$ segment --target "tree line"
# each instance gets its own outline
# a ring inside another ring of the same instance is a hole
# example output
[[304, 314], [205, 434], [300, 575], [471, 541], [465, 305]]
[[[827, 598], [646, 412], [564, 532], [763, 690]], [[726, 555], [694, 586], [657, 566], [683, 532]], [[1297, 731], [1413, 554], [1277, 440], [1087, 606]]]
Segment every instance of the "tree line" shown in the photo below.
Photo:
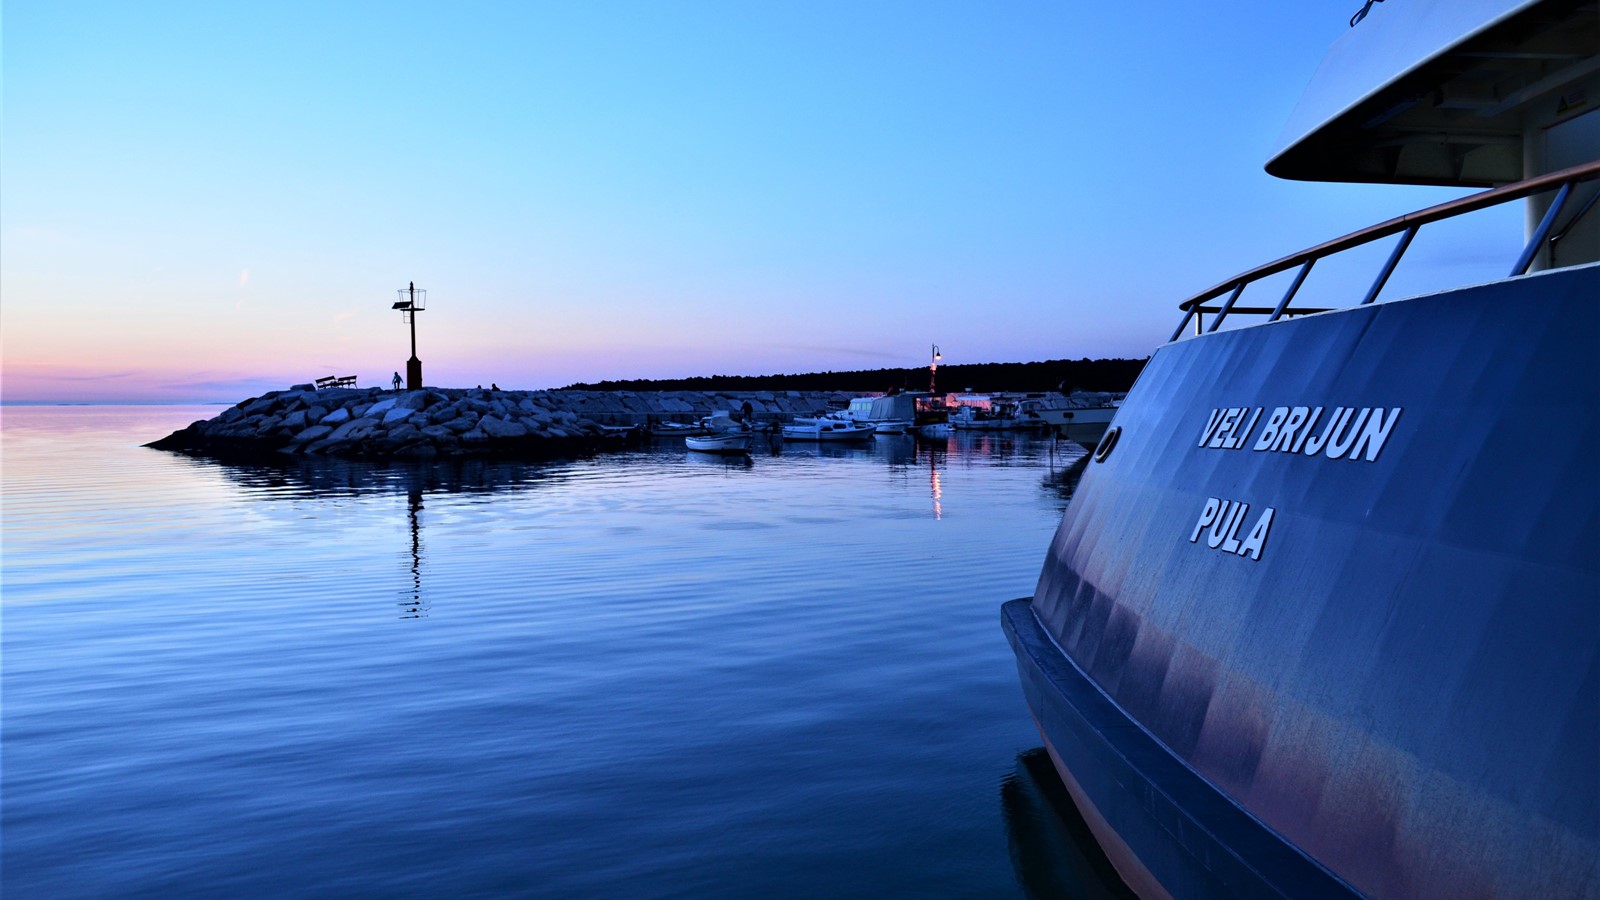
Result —
[[[1054, 391], [1086, 391], [1123, 392], [1129, 390], [1148, 359], [1089, 359], [1024, 362], [939, 365], [936, 387], [939, 392]], [[925, 367], [901, 368], [750, 376], [740, 375], [716, 375], [671, 379], [642, 379], [612, 380], [567, 385], [564, 390], [690, 391], [817, 391], [882, 392], [894, 389], [920, 391], [929, 389], [929, 369]]]

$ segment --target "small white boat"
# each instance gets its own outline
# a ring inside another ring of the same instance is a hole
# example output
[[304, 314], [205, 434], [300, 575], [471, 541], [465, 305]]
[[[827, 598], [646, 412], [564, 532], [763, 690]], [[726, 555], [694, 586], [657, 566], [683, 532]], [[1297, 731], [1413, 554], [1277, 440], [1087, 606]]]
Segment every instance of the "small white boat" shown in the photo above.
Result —
[[875, 434], [888, 435], [903, 435], [909, 433], [913, 423], [906, 420], [892, 420], [888, 421], [876, 422], [874, 428]]
[[798, 418], [782, 427], [785, 440], [829, 442], [862, 441], [872, 439], [876, 426], [858, 423], [844, 419], [825, 417]]
[[747, 431], [741, 432], [727, 432], [685, 437], [685, 444], [689, 450], [707, 453], [736, 455], [749, 453], [753, 434]]

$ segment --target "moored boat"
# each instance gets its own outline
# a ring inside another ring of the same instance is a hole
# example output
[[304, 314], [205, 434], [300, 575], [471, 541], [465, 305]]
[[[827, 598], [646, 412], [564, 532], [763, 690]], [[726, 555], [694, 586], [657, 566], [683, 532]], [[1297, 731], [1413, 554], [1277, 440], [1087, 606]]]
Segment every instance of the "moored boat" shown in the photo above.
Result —
[[1076, 393], [1065, 395], [1058, 392], [1026, 394], [1015, 399], [1013, 408], [1020, 427], [1050, 431], [1062, 436], [1091, 445], [1099, 441], [1113, 420], [1121, 401], [1116, 395], [1101, 393]]
[[706, 435], [685, 436], [685, 445], [689, 450], [708, 453], [723, 454], [748, 454], [752, 444], [752, 431], [740, 431], [704, 434]]
[[[1027, 702], [1062, 780], [1125, 881], [1143, 896], [1600, 897], [1600, 382], [1595, 369], [1600, 333], [1600, 15], [1594, 2], [1488, 0], [1457, 4], [1409, 0], [1374, 7], [1330, 50], [1267, 169], [1285, 178], [1490, 186], [1490, 190], [1381, 223], [1242, 273], [1183, 301], [1179, 329], [1153, 355], [1095, 451], [1052, 542], [1034, 594], [1001, 608]], [[1419, 229], [1484, 207], [1527, 200], [1527, 240], [1506, 250], [1507, 278], [1399, 299], [1381, 293]], [[1296, 307], [1295, 296], [1319, 259], [1383, 240], [1388, 258], [1335, 309]], [[1281, 272], [1296, 273], [1286, 292], [1256, 302], [1250, 286]]]
[[697, 423], [660, 422], [649, 425], [648, 431], [652, 437], [667, 438], [679, 438], [702, 435], [709, 433], [709, 429], [704, 425]]
[[948, 395], [947, 400], [949, 404], [948, 423], [952, 429], [960, 431], [1008, 431], [1021, 429], [1022, 423], [1016, 413], [1014, 402], [1002, 395], [964, 393]]
[[888, 435], [905, 434], [910, 431], [923, 404], [929, 400], [931, 394], [924, 392], [895, 391], [888, 394], [853, 398], [847, 407], [836, 416], [860, 424], [872, 426], [875, 433]]
[[847, 419], [824, 416], [817, 417], [801, 417], [783, 425], [782, 432], [784, 440], [827, 442], [856, 442], [869, 440], [874, 436], [875, 426], [854, 422]]

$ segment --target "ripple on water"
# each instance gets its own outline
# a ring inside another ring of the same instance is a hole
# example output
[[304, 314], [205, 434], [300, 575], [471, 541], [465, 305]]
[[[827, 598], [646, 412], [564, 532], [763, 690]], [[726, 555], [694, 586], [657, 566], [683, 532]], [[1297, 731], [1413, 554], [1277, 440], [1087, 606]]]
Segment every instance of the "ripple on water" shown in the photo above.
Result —
[[1030, 592], [1064, 499], [1048, 444], [1023, 439], [927, 448], [906, 440], [848, 450], [797, 448], [734, 465], [667, 445], [593, 460], [535, 465], [479, 462], [396, 467], [332, 462], [228, 467], [136, 447], [214, 410], [169, 408], [41, 410], [6, 408], [4, 439], [5, 886], [22, 895], [547, 893], [652, 896], [952, 893], [998, 897], [1016, 892], [999, 786], [1035, 738], [996, 619], [999, 602]]

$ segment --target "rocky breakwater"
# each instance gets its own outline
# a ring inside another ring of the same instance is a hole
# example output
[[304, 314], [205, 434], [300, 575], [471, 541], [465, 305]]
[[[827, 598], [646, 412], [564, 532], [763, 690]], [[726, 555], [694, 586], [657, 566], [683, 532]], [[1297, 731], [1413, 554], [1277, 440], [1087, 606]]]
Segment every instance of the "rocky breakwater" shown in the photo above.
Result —
[[415, 391], [333, 388], [318, 390], [309, 384], [242, 401], [212, 419], [198, 421], [146, 447], [214, 456], [255, 456], [272, 453], [358, 458], [412, 458], [495, 456], [534, 459], [580, 456], [624, 446], [648, 425], [666, 421], [690, 421], [718, 410], [748, 409], [758, 421], [781, 421], [846, 404], [852, 395], [834, 392], [731, 392], [533, 391], [427, 388]]
[[549, 401], [551, 392], [429, 388], [398, 392], [379, 389], [317, 389], [304, 385], [240, 402], [210, 420], [198, 421], [146, 447], [219, 456], [239, 456], [275, 453], [367, 458], [425, 458], [473, 456], [511, 456], [536, 459], [584, 455], [621, 446], [626, 437]]

